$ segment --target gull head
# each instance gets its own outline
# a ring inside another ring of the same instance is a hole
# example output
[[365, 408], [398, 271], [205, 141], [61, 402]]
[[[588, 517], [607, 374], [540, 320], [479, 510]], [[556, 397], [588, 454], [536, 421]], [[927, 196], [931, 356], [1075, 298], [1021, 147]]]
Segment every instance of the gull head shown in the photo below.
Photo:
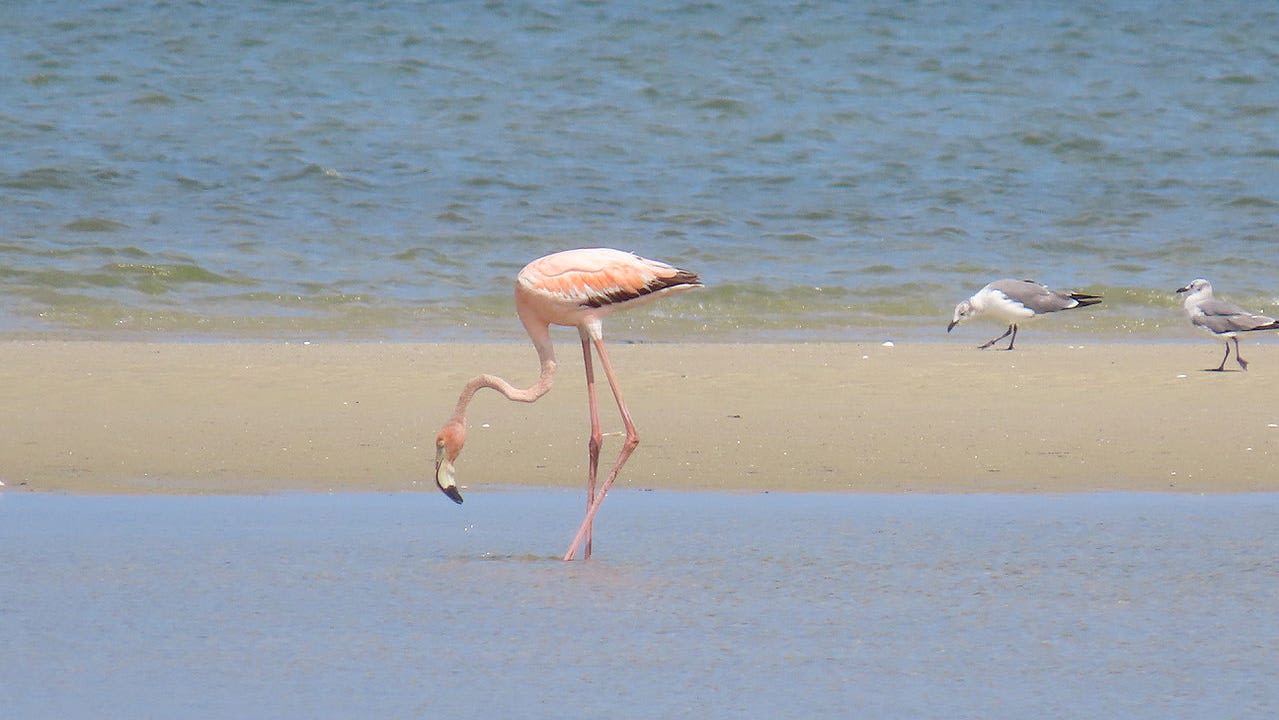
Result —
[[947, 327], [947, 332], [949, 332], [962, 321], [974, 314], [974, 309], [970, 300], [964, 300], [958, 304], [955, 308], [952, 320]]
[[1202, 302], [1213, 297], [1213, 290], [1211, 284], [1205, 279], [1200, 278], [1194, 280], [1186, 286], [1176, 289], [1178, 294], [1185, 293], [1184, 304], [1188, 311]]
[[466, 435], [464, 423], [451, 421], [440, 431], [436, 441], [436, 469], [435, 476], [437, 485], [441, 491], [456, 503], [460, 505], [463, 501], [456, 481], [454, 463], [460, 454], [464, 444]]
[[1212, 291], [1212, 286], [1206, 279], [1200, 278], [1194, 280], [1187, 285], [1176, 290], [1177, 294], [1184, 293], [1189, 293], [1192, 295], [1206, 294], [1211, 295]]

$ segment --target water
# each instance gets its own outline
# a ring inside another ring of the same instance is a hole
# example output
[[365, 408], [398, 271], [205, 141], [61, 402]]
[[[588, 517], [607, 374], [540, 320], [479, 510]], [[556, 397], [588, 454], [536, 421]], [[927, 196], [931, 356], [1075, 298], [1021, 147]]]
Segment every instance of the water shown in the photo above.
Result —
[[1023, 276], [1107, 295], [1104, 312], [1054, 322], [1060, 332], [1186, 336], [1170, 290], [1205, 275], [1227, 296], [1257, 310], [1279, 311], [1279, 83], [1279, 9], [1272, 3], [1103, 2], [1050, 8], [1034, 3], [650, 2], [436, 3], [119, 3], [54, 0], [6, 5], [0, 15], [0, 332], [118, 337], [223, 338], [306, 336], [487, 340], [519, 338], [509, 299], [511, 277], [526, 260], [566, 247], [604, 245], [626, 248], [699, 270], [710, 287], [616, 324], [612, 334], [644, 339], [713, 338], [877, 339], [895, 333], [937, 337], [955, 303], [994, 277]]
[[595, 560], [567, 565], [557, 561], [581, 513], [579, 494], [559, 491], [485, 492], [458, 509], [434, 494], [237, 497], [105, 497], [8, 494], [0, 497], [0, 627], [7, 659], [0, 696], [6, 715], [30, 720], [114, 717], [526, 717], [530, 718], [779, 717], [975, 718], [979, 717], [1270, 718], [1278, 708], [1279, 495], [894, 496], [693, 494], [618, 490], [599, 517]]

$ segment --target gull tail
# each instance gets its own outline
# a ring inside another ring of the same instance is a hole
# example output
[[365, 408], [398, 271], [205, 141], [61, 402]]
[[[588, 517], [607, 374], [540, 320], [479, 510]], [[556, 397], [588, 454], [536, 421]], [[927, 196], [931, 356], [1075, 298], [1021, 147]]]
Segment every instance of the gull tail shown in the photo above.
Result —
[[1102, 296], [1071, 292], [1069, 296], [1078, 303], [1075, 307], [1084, 307], [1101, 303], [1103, 299]]
[[1279, 320], [1274, 320], [1267, 324], [1261, 325], [1255, 328], [1250, 328], [1247, 330], [1279, 330]]

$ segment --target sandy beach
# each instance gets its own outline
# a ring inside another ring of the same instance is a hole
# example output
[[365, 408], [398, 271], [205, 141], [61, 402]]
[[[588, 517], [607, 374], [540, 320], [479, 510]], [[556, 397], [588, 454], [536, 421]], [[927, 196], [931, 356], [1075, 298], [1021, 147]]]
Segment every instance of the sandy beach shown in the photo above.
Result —
[[[635, 488], [759, 491], [901, 492], [1279, 491], [1279, 409], [1274, 400], [1279, 348], [1263, 341], [1243, 344], [1252, 371], [1204, 372], [1220, 360], [1220, 346], [1208, 342], [1168, 344], [1058, 343], [1031, 336], [1013, 352], [977, 351], [967, 342], [885, 346], [873, 343], [773, 345], [737, 344], [619, 344], [612, 352], [643, 440], [620, 483]], [[533, 349], [518, 344], [186, 344], [115, 342], [10, 341], [0, 344], [0, 491], [206, 494], [293, 491], [435, 491], [431, 476], [434, 435], [451, 410], [462, 383], [480, 371], [499, 374], [522, 386], [536, 379]], [[581, 486], [588, 424], [580, 356], [572, 335], [560, 335], [560, 373], [554, 391], [534, 405], [514, 404], [487, 390], [471, 405], [469, 442], [458, 464], [459, 481], [471, 492], [514, 485]], [[607, 394], [601, 400], [606, 431], [622, 428]], [[603, 462], [610, 462], [620, 441], [606, 436]]]

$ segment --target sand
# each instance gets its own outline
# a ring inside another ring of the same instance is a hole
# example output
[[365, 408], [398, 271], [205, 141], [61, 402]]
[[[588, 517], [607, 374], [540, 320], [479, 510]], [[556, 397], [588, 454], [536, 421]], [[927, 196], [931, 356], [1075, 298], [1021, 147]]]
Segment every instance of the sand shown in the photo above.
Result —
[[[970, 343], [880, 344], [618, 344], [612, 353], [642, 439], [618, 486], [660, 489], [917, 493], [1136, 491], [1229, 492], [1279, 490], [1279, 347], [1267, 342], [1243, 343], [1251, 371], [1204, 372], [1220, 360], [1221, 344], [1062, 343], [1024, 336], [1014, 352], [976, 351]], [[529, 345], [332, 343], [220, 344], [13, 341], [0, 343], [0, 492], [217, 494], [292, 491], [433, 491], [434, 437], [467, 378], [484, 370], [525, 386], [536, 378], [536, 357]], [[485, 390], [471, 407], [469, 442], [456, 467], [468, 494], [515, 485], [582, 487], [588, 421], [577, 337], [559, 335], [561, 368], [554, 391], [534, 405], [515, 404]], [[604, 387], [604, 430], [622, 429]], [[621, 440], [605, 438], [604, 463], [610, 463]]]

